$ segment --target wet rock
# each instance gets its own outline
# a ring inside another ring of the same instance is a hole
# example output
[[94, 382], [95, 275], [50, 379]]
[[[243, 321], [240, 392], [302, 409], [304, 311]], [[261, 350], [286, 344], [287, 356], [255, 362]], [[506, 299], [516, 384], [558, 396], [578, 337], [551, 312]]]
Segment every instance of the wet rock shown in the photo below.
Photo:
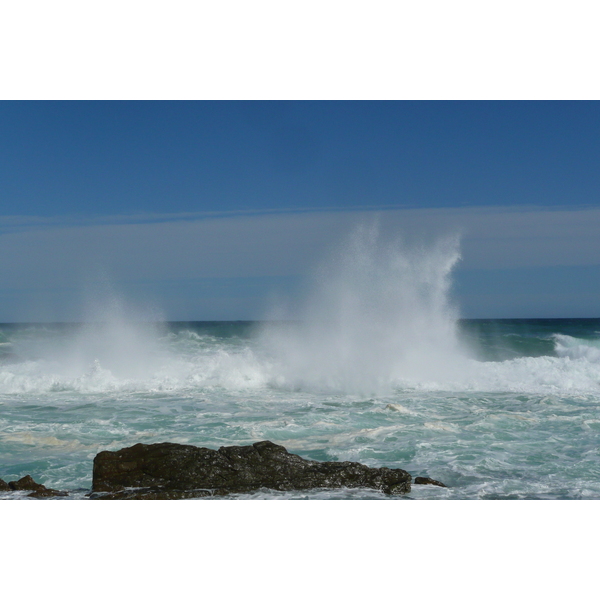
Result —
[[191, 499], [216, 495], [226, 495], [222, 493], [214, 492], [207, 490], [167, 490], [156, 488], [138, 488], [134, 489], [128, 489], [115, 492], [93, 492], [88, 495], [90, 499], [95, 500], [172, 500]]
[[415, 484], [420, 485], [433, 485], [441, 487], [448, 487], [443, 483], [439, 481], [426, 477], [416, 477], [414, 481]]
[[11, 489], [7, 483], [4, 480], [0, 479], [0, 491], [10, 491]]
[[32, 491], [32, 493], [27, 495], [28, 497], [41, 498], [45, 497], [62, 496], [68, 495], [67, 493], [48, 488], [47, 488], [41, 484], [36, 483], [30, 475], [27, 475], [17, 481], [12, 481], [8, 483], [9, 489], [15, 491]]
[[248, 492], [264, 488], [285, 491], [321, 488], [368, 488], [380, 490], [387, 494], [402, 494], [410, 492], [411, 474], [401, 469], [371, 468], [356, 462], [321, 462], [304, 459], [269, 441], [262, 441], [249, 446], [222, 447], [216, 450], [172, 443], [140, 444], [114, 452], [104, 451], [95, 456], [93, 469], [92, 498], [118, 499], [169, 499]]

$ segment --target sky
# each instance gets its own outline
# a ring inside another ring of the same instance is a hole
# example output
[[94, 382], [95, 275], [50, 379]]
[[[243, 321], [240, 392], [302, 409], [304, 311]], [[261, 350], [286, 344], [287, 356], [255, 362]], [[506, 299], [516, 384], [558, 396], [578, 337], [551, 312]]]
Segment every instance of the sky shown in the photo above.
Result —
[[114, 293], [149, 318], [176, 320], [241, 320], [266, 318], [274, 299], [300, 297], [307, 278], [327, 253], [360, 223], [378, 221], [384, 234], [418, 244], [449, 234], [460, 233], [462, 259], [453, 273], [452, 296], [463, 318], [600, 317], [600, 104], [590, 101], [0, 101], [0, 322], [77, 321], [86, 318], [90, 299]]

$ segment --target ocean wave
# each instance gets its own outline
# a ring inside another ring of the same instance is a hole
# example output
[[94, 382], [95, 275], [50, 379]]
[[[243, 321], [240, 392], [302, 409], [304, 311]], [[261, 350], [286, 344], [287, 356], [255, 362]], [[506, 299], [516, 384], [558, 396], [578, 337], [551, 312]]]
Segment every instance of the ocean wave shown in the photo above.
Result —
[[479, 361], [467, 358], [454, 357], [450, 369], [413, 370], [409, 375], [405, 369], [385, 374], [378, 370], [370, 372], [366, 360], [364, 371], [355, 370], [344, 380], [344, 373], [338, 370], [329, 374], [323, 370], [313, 374], [303, 370], [297, 373], [250, 347], [225, 349], [222, 344], [193, 354], [185, 353], [166, 355], [162, 363], [141, 376], [137, 373], [115, 373], [96, 359], [84, 368], [43, 360], [4, 364], [0, 366], [0, 395], [29, 394], [139, 392], [197, 392], [208, 389], [243, 390], [273, 389], [318, 392], [343, 392], [385, 395], [397, 390], [481, 391], [543, 393], [598, 392], [600, 388], [600, 348], [593, 345], [561, 341], [557, 342], [557, 352], [562, 356], [522, 357], [501, 361]]
[[[519, 337], [552, 346], [542, 355], [512, 356], [491, 360], [453, 342], [451, 319], [436, 321], [435, 335], [426, 335], [419, 341], [417, 328], [399, 331], [412, 334], [404, 336], [385, 328], [385, 318], [375, 330], [360, 323], [335, 330], [325, 329], [314, 321], [307, 330], [302, 324], [271, 326], [254, 336], [242, 334], [239, 328], [221, 326], [224, 332], [184, 327], [176, 331], [127, 323], [105, 329], [94, 327], [64, 330], [30, 327], [7, 335], [12, 351], [0, 363], [0, 395], [11, 396], [22, 394], [48, 395], [138, 393], [179, 393], [202, 394], [204, 390], [263, 391], [268, 396], [270, 390], [316, 393], [343, 393], [393, 397], [394, 393], [408, 390], [549, 393], [597, 393], [600, 389], [600, 339], [586, 339], [561, 333], [532, 331]], [[426, 329], [428, 322], [424, 317], [418, 325]], [[502, 337], [516, 339], [509, 330]]]
[[163, 356], [163, 362], [141, 374], [134, 368], [130, 374], [123, 368], [118, 374], [105, 367], [97, 358], [87, 365], [41, 360], [29, 360], [0, 366], [0, 394], [22, 394], [27, 393], [50, 394], [61, 392], [92, 393], [173, 391], [194, 390], [210, 388], [243, 389], [264, 386], [268, 383], [267, 369], [258, 360], [249, 348], [236, 352], [228, 352], [220, 347], [209, 352], [197, 353], [193, 356], [172, 354]]
[[591, 363], [600, 363], [600, 339], [582, 339], [573, 337], [568, 335], [558, 334], [554, 334], [555, 348], [556, 354], [560, 357], [565, 357], [573, 359], [584, 359]]

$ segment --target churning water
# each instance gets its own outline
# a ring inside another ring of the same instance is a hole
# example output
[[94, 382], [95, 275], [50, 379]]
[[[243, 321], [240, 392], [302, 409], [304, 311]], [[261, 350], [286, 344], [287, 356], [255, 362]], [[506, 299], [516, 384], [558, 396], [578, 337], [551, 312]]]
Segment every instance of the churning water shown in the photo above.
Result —
[[[114, 450], [137, 443], [178, 442], [214, 448], [269, 439], [310, 460], [356, 460], [371, 466], [398, 467], [445, 482], [449, 487], [414, 486], [409, 498], [600, 498], [600, 319], [517, 320], [461, 320], [450, 296], [452, 270], [459, 259], [458, 241], [451, 237], [423, 247], [406, 247], [398, 240], [383, 240], [375, 229], [363, 228], [321, 266], [307, 289], [306, 299], [293, 320], [207, 323], [142, 323], [126, 317], [117, 302], [94, 324], [0, 324], [0, 478], [9, 481], [27, 474], [49, 487], [71, 491], [70, 498], [83, 498], [91, 485], [92, 459], [100, 450]], [[261, 492], [236, 497], [250, 498], [385, 498], [377, 492], [364, 489], [298, 493]]]

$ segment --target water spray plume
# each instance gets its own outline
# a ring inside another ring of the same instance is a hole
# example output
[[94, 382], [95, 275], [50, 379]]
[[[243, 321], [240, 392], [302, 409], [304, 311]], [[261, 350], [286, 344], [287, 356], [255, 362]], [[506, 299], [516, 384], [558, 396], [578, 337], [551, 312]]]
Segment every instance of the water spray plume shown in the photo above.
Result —
[[376, 225], [359, 227], [343, 245], [320, 266], [311, 286], [311, 291], [300, 313], [300, 324], [289, 327], [266, 327], [262, 340], [273, 357], [277, 384], [300, 388], [320, 388], [361, 393], [381, 392], [403, 382], [448, 375], [458, 354], [457, 325], [458, 313], [449, 300], [450, 274], [460, 257], [458, 236], [452, 236], [440, 239], [428, 246], [405, 247], [401, 239], [384, 239]]

